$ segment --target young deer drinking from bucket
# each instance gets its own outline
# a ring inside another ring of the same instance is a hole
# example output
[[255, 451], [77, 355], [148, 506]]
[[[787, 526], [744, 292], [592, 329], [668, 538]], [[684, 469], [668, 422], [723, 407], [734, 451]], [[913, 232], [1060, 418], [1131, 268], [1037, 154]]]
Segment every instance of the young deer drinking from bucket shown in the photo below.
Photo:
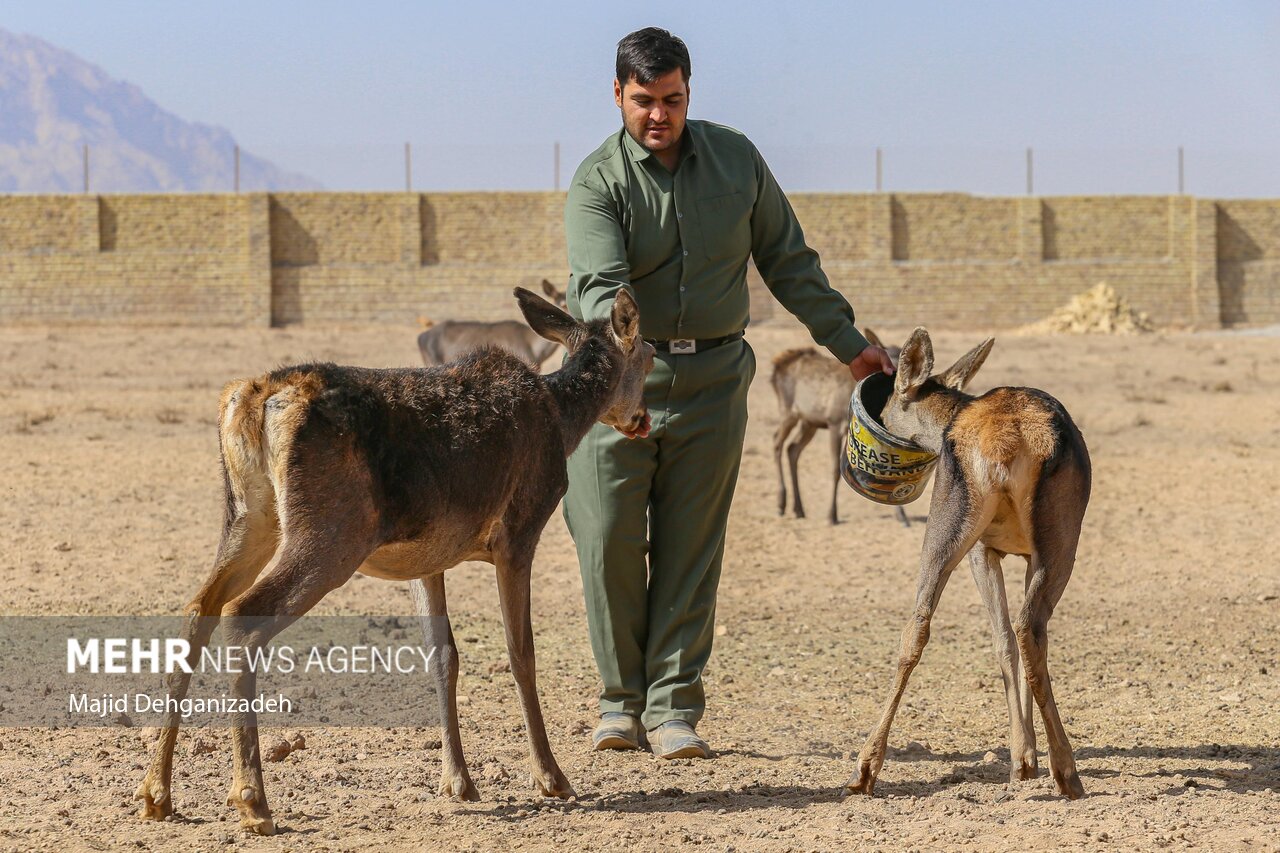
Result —
[[[829, 516], [830, 524], [838, 524], [837, 503], [841, 480], [840, 465], [847, 437], [850, 399], [856, 384], [847, 366], [810, 347], [786, 350], [774, 358], [771, 382], [782, 419], [774, 434], [774, 455], [779, 481], [779, 515], [786, 513], [787, 492], [782, 461], [784, 446], [790, 472], [793, 511], [796, 518], [805, 518], [805, 513], [799, 487], [798, 462], [801, 454], [819, 429], [827, 429], [832, 456], [833, 486]], [[869, 327], [862, 332], [872, 345], [886, 349], [895, 363], [899, 355], [899, 347], [886, 347]], [[911, 527], [903, 506], [898, 506], [895, 513], [902, 526]]]
[[[566, 459], [596, 420], [636, 434], [644, 425], [643, 379], [653, 364], [654, 349], [640, 339], [638, 306], [625, 290], [615, 298], [610, 319], [584, 324], [526, 290], [514, 291], [529, 326], [571, 353], [563, 369], [544, 377], [504, 350], [486, 348], [444, 368], [378, 370], [320, 364], [281, 369], [260, 378], [230, 383], [223, 391], [219, 424], [226, 497], [223, 533], [212, 573], [188, 607], [184, 634], [194, 667], [221, 615], [227, 645], [252, 650], [263, 646], [356, 572], [391, 580], [410, 580], [427, 634], [443, 727], [442, 795], [478, 799], [463, 759], [455, 699], [458, 660], [448, 620], [443, 572], [465, 560], [482, 560], [495, 564], [511, 667], [531, 749], [533, 779], [542, 794], [567, 797], [574, 793], [550, 751], [536, 690], [533, 638], [530, 621], [530, 571], [537, 541], [567, 487]], [[233, 781], [228, 802], [239, 808], [242, 827], [265, 835], [275, 831], [263, 784], [255, 714], [233, 716]], [[161, 819], [172, 812], [171, 760], [180, 717], [168, 714], [150, 767], [137, 792], [144, 818]], [[233, 677], [233, 696], [253, 697], [256, 679], [251, 669]], [[169, 680], [170, 695], [181, 701], [191, 677], [179, 671]], [[257, 577], [275, 555], [272, 570]]]
[[[1083, 795], [1072, 752], [1055, 703], [1047, 667], [1047, 623], [1071, 575], [1091, 482], [1090, 460], [1082, 436], [1061, 403], [1038, 389], [1001, 387], [975, 398], [962, 392], [990, 352], [994, 339], [986, 340], [942, 373], [932, 377], [933, 351], [927, 331], [917, 327], [903, 348], [892, 394], [881, 415], [885, 426], [893, 433], [912, 440], [939, 455], [920, 564], [915, 612], [903, 633], [893, 691], [879, 723], [860, 750], [857, 770], [846, 786], [850, 792], [871, 794], [884, 760], [889, 730], [904, 689], [929, 637], [930, 622], [951, 572], [966, 554], [990, 619], [1010, 716], [1011, 780], [1034, 778], [1038, 771], [1031, 698], [1038, 704], [1045, 727], [1051, 773], [1060, 793], [1074, 800]], [[1009, 553], [1027, 559], [1024, 604], [1011, 627], [1000, 560]]]

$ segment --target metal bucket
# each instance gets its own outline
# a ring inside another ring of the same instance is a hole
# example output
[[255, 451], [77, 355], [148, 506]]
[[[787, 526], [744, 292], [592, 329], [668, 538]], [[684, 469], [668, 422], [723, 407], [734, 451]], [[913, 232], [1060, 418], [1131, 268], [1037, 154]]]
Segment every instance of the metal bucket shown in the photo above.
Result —
[[937, 456], [919, 445], [894, 435], [885, 428], [880, 419], [882, 411], [893, 391], [893, 378], [883, 373], [875, 373], [858, 382], [850, 400], [849, 428], [841, 461], [841, 474], [846, 483], [863, 496], [878, 503], [895, 506], [910, 503], [921, 495], [935, 467]]

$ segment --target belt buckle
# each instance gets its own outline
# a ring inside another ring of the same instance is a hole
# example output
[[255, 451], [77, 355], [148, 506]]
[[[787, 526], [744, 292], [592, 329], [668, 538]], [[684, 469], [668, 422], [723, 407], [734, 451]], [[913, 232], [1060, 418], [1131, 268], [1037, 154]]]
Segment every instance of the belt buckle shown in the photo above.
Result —
[[697, 352], [696, 339], [671, 339], [668, 343], [669, 352], [672, 354], [693, 354]]

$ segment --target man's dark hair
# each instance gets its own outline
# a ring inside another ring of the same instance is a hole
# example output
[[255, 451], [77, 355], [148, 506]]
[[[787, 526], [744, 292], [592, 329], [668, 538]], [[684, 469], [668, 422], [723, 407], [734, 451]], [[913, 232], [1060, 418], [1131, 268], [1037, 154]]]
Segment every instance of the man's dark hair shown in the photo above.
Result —
[[634, 78], [637, 83], [647, 84], [677, 68], [681, 70], [684, 81], [688, 83], [691, 73], [689, 53], [684, 42], [666, 30], [654, 27], [648, 27], [629, 34], [618, 43], [616, 66], [616, 76], [620, 85], [624, 86]]

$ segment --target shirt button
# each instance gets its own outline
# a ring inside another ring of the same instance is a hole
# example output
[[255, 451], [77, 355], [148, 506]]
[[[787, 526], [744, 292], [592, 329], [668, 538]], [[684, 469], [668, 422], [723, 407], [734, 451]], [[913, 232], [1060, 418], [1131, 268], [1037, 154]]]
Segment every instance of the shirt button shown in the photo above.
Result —
[[683, 218], [683, 214], [682, 212], [678, 212], [677, 215], [678, 219], [682, 219]]
[[681, 292], [685, 292], [686, 288], [686, 287], [682, 285], [679, 289], [680, 289]]
[[686, 250], [684, 250], [683, 253], [684, 256], [688, 256], [689, 252]]

